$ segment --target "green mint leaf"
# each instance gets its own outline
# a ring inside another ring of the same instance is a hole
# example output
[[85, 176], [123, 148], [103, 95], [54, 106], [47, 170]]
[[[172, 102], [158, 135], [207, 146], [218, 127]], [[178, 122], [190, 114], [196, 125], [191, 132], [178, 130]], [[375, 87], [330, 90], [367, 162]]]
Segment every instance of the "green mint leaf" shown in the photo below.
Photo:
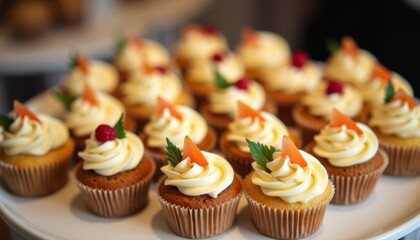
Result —
[[121, 54], [121, 53], [125, 47], [127, 43], [127, 40], [125, 38], [121, 37], [117, 40], [117, 41], [115, 45], [115, 54], [117, 55]]
[[71, 106], [74, 101], [76, 98], [77, 97], [68, 96], [63, 94], [58, 91], [52, 91], [52, 96], [56, 99], [64, 106], [67, 111], [69, 111], [71, 110]]
[[169, 164], [173, 167], [175, 167], [178, 163], [182, 161], [182, 157], [181, 150], [168, 139], [170, 138], [166, 138], [167, 146], [166, 145], [167, 153], [167, 157]]
[[267, 172], [270, 173], [271, 171], [267, 168], [266, 164], [274, 159], [273, 158], [273, 153], [277, 151], [276, 150], [273, 146], [268, 146], [260, 143], [254, 142], [246, 138], [246, 140], [250, 149], [252, 157], [257, 163], [259, 165]]
[[217, 87], [217, 88], [222, 89], [228, 88], [228, 87], [232, 85], [228, 82], [227, 81], [220, 73], [220, 72], [215, 69], [214, 68], [214, 73], [215, 83]]
[[385, 103], [389, 103], [391, 101], [395, 94], [395, 91], [393, 85], [392, 86], [391, 81], [389, 81], [386, 87], [385, 91], [385, 95], [384, 99]]
[[0, 126], [2, 126], [5, 131], [8, 131], [11, 124], [13, 123], [14, 119], [10, 117], [2, 115], [0, 115]]
[[328, 50], [330, 54], [331, 55], [335, 54], [340, 48], [340, 46], [338, 42], [334, 39], [333, 38], [329, 38], [325, 41], [325, 45]]
[[118, 121], [113, 128], [114, 128], [114, 129], [117, 133], [117, 138], [122, 139], [126, 137], [126, 133], [124, 128], [123, 119], [123, 115], [122, 113]]
[[70, 56], [69, 69], [73, 69], [77, 67], [79, 64], [79, 54], [80, 53], [76, 52], [74, 53]]

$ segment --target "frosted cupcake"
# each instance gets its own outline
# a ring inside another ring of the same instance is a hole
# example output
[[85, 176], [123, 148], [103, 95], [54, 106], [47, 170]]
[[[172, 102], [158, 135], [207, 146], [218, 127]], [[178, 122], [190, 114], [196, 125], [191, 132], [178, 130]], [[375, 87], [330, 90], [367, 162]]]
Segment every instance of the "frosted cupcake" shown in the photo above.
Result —
[[385, 174], [396, 176], [412, 176], [420, 174], [420, 108], [416, 100], [400, 89], [395, 93], [392, 84], [388, 84], [384, 103], [372, 109], [372, 116], [368, 123], [375, 132], [379, 140], [380, 146], [388, 153], [390, 162], [388, 166], [385, 170]]
[[179, 67], [183, 71], [189, 68], [190, 64], [196, 61], [205, 60], [211, 58], [214, 54], [222, 52], [227, 50], [227, 42], [224, 36], [220, 33], [218, 29], [213, 26], [188, 25], [184, 30], [181, 37], [178, 41], [175, 46], [174, 53], [175, 60]]
[[16, 100], [14, 102], [14, 118], [10, 118], [5, 116], [1, 116], [1, 125], [4, 132], [0, 134], [1, 135], [0, 148], [0, 168], [6, 186], [12, 193], [23, 196], [42, 196], [57, 190], [63, 186], [67, 181], [74, 147], [74, 143], [69, 136], [68, 130], [64, 123], [47, 115], [33, 113], [22, 104]]
[[251, 165], [254, 161], [251, 154], [250, 150], [246, 141], [247, 138], [264, 144], [274, 146], [277, 150], [281, 147], [283, 135], [289, 135], [296, 145], [300, 147], [300, 140], [298, 136], [294, 131], [289, 129], [275, 116], [267, 112], [253, 110], [250, 106], [238, 100], [238, 113], [234, 121], [230, 123], [227, 130], [220, 136], [220, 147], [229, 162], [237, 173], [243, 177], [244, 177], [250, 173], [252, 169]]
[[84, 56], [80, 54], [77, 54], [71, 59], [70, 68], [67, 73], [65, 78], [62, 83], [62, 87], [66, 95], [77, 96], [82, 94], [86, 83], [88, 83], [92, 88], [96, 90], [113, 94], [116, 91], [118, 83], [118, 73], [116, 69], [110, 64], [100, 61], [88, 59]]
[[162, 207], [164, 216], [169, 227], [174, 233], [180, 236], [188, 238], [209, 238], [226, 232], [232, 225], [235, 219], [238, 205], [242, 192], [242, 186], [241, 179], [235, 175], [231, 166], [224, 158], [219, 155], [200, 150], [188, 137], [185, 137], [182, 151], [178, 148], [168, 139], [168, 164], [160, 169], [166, 175], [161, 178], [157, 185], [157, 191], [158, 199]]
[[360, 49], [351, 37], [343, 37], [340, 49], [334, 53], [330, 59], [328, 59], [325, 68], [325, 77], [328, 79], [336, 79], [340, 81], [349, 83], [354, 85], [357, 84], [361, 84], [365, 83], [370, 79], [372, 70], [376, 61], [375, 57], [367, 51]]
[[192, 92], [199, 103], [203, 102], [209, 94], [216, 89], [215, 82], [215, 76], [214, 72], [215, 70], [225, 77], [226, 81], [230, 83], [234, 82], [238, 79], [245, 75], [245, 70], [243, 65], [240, 59], [233, 53], [228, 51], [224, 51], [213, 55], [208, 59], [198, 61], [194, 61], [191, 65], [186, 71], [185, 76], [185, 81], [186, 85]]
[[106, 217], [116, 217], [125, 216], [136, 212], [145, 207], [148, 202], [149, 185], [155, 170], [155, 163], [144, 155], [144, 147], [142, 141], [134, 134], [130, 132], [125, 132], [122, 122], [122, 115], [113, 128], [105, 124], [99, 125], [86, 143], [86, 147], [83, 151], [79, 152], [79, 156], [82, 160], [77, 166], [75, 172], [78, 187], [89, 210], [96, 215]]
[[266, 70], [288, 64], [290, 56], [290, 48], [286, 40], [277, 34], [270, 32], [257, 32], [250, 28], [245, 28], [242, 32], [242, 39], [237, 48], [237, 52], [244, 64], [248, 77], [255, 79], [259, 81]]
[[379, 142], [374, 132], [368, 127], [362, 123], [355, 122], [334, 108], [329, 125], [325, 126], [314, 138], [314, 142], [310, 143], [304, 150], [316, 156], [326, 169], [335, 187], [335, 195], [331, 203], [344, 205], [360, 203], [366, 200], [372, 193], [380, 177], [388, 164], [388, 157], [386, 153], [379, 148]]
[[115, 66], [119, 72], [121, 81], [125, 81], [128, 77], [128, 73], [138, 70], [142, 70], [141, 68], [145, 63], [152, 66], [168, 66], [170, 63], [170, 57], [168, 52], [162, 45], [157, 42], [147, 39], [141, 39], [135, 36], [131, 36], [120, 40], [117, 44], [116, 49], [116, 55], [114, 61]]
[[346, 115], [352, 118], [362, 122], [365, 120], [367, 112], [363, 107], [363, 98], [357, 89], [348, 84], [341, 83], [336, 81], [331, 81], [327, 82], [322, 82], [316, 90], [309, 92], [303, 97], [301, 103], [295, 105], [292, 111], [292, 115], [295, 122], [302, 132], [302, 137], [304, 145], [312, 141], [314, 135], [318, 133], [328, 122], [331, 116], [332, 110], [334, 108], [338, 109]]
[[[155, 111], [150, 120], [145, 126], [141, 134], [140, 134], [146, 148], [146, 154], [152, 159], [154, 159], [158, 168], [163, 167], [167, 162], [166, 153], [166, 138], [170, 138], [173, 143], [178, 147], [183, 148], [184, 136], [189, 136], [194, 143], [201, 149], [207, 151], [211, 151], [215, 147], [217, 139], [215, 131], [210, 127], [202, 116], [193, 109], [187, 106], [175, 105], [165, 101], [163, 98], [158, 98], [158, 104]], [[162, 176], [160, 171], [156, 171], [155, 180], [158, 180], [160, 176]]]
[[322, 76], [322, 72], [320, 67], [309, 59], [309, 55], [305, 52], [299, 51], [292, 56], [291, 63], [275, 68], [273, 68], [265, 72], [265, 73], [261, 79], [261, 81], [266, 91], [268, 96], [276, 102], [278, 109], [278, 117], [287, 125], [294, 126], [295, 123], [292, 117], [292, 110], [293, 106], [299, 103], [305, 94], [316, 89], [321, 82]]
[[328, 205], [334, 194], [334, 188], [328, 177], [327, 171], [317, 159], [304, 151], [298, 150], [291, 140], [287, 136], [283, 136], [282, 145], [281, 150], [276, 150], [273, 146], [269, 146], [247, 140], [255, 161], [252, 165], [254, 171], [248, 175], [244, 182], [244, 194], [248, 202], [251, 214], [252, 221], [259, 232], [269, 237], [279, 239], [299, 239], [312, 235], [320, 228]]

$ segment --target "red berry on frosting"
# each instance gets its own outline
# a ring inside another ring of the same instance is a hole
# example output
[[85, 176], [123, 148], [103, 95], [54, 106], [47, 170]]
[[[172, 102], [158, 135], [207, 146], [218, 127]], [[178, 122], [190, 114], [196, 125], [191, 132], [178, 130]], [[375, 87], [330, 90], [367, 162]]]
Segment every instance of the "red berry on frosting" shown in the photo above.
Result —
[[108, 125], [102, 124], [97, 127], [95, 131], [95, 136], [98, 141], [103, 142], [109, 141], [113, 140], [117, 138], [117, 133], [115, 130], [115, 129]]
[[296, 68], [302, 68], [306, 63], [309, 59], [309, 55], [304, 51], [297, 51], [293, 56], [292, 62], [293, 64]]
[[203, 25], [201, 29], [203, 33], [210, 35], [216, 35], [220, 32], [219, 31], [214, 25], [205, 25], [204, 27]]
[[337, 81], [329, 81], [326, 91], [328, 95], [332, 94], [337, 93], [341, 94], [343, 91], [343, 84]]
[[235, 85], [238, 89], [243, 90], [247, 90], [249, 86], [249, 80], [246, 78], [244, 77], [240, 79], [236, 82], [235, 81]]
[[215, 53], [212, 57], [213, 62], [219, 63], [223, 61], [223, 57], [224, 58], [222, 54], [218, 53], [216, 55]]
[[158, 66], [154, 68], [156, 69], [155, 70], [161, 74], [163, 75], [167, 73], [168, 69], [167, 67], [163, 66]]

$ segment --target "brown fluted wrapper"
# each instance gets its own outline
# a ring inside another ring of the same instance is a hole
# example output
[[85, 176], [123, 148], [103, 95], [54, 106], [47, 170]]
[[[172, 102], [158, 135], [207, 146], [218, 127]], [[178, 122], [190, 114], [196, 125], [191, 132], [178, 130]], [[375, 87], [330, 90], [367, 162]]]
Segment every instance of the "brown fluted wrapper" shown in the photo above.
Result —
[[170, 203], [161, 197], [158, 191], [158, 198], [163, 210], [165, 218], [170, 229], [176, 234], [183, 237], [195, 239], [200, 238], [209, 238], [223, 233], [229, 229], [233, 225], [236, 215], [237, 208], [240, 200], [241, 194], [239, 194], [233, 198], [221, 204], [207, 207], [205, 208], [189, 208]]
[[2, 172], [3, 178], [8, 189], [13, 193], [22, 196], [32, 197], [45, 195], [54, 191], [62, 187], [68, 181], [68, 173], [71, 163], [71, 158], [67, 158], [60, 161], [53, 162], [46, 164], [35, 166], [20, 168], [14, 165], [0, 161], [0, 168]]
[[141, 210], [147, 205], [149, 198], [148, 199], [149, 186], [155, 170], [155, 165], [152, 160], [152, 169], [147, 177], [138, 183], [125, 187], [110, 190], [104, 189], [98, 189], [90, 187], [78, 181], [77, 182], [78, 187], [88, 208], [93, 214], [104, 217], [119, 217], [128, 215]]
[[420, 147], [409, 147], [397, 146], [386, 142], [380, 141], [380, 146], [388, 155], [389, 159], [389, 163], [387, 168], [385, 169], [384, 174], [394, 176], [414, 176], [420, 174]]

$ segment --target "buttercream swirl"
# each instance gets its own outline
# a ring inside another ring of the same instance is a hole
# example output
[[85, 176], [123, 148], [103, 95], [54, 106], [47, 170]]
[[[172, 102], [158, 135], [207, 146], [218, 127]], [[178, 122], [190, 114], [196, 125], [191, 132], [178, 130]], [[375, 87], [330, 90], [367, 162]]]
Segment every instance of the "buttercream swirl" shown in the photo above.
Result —
[[228, 140], [235, 142], [242, 152], [250, 152], [246, 138], [250, 139], [253, 141], [259, 142], [263, 144], [273, 146], [277, 149], [281, 148], [282, 140], [283, 135], [288, 135], [288, 131], [286, 127], [278, 118], [271, 114], [266, 112], [259, 112], [264, 119], [264, 121], [261, 121], [257, 118], [248, 117], [244, 118], [237, 118], [228, 126], [229, 130], [227, 137]]
[[176, 106], [176, 110], [183, 116], [181, 120], [172, 116], [169, 110], [165, 108], [161, 115], [156, 114], [151, 117], [151, 121], [145, 126], [144, 130], [148, 137], [147, 144], [152, 147], [157, 147], [166, 150], [166, 138], [168, 138], [178, 147], [182, 149], [185, 136], [189, 136], [193, 142], [197, 144], [202, 142], [208, 131], [207, 123], [203, 117], [193, 109], [186, 106]]
[[176, 46], [176, 53], [180, 58], [185, 59], [189, 61], [203, 60], [211, 58], [213, 54], [217, 53], [222, 52], [227, 49], [227, 41], [222, 35], [218, 34], [204, 34], [198, 31], [193, 31], [184, 33], [179, 41]]
[[157, 102], [157, 97], [159, 96], [170, 102], [174, 102], [181, 94], [182, 90], [182, 85], [179, 79], [175, 73], [169, 71], [163, 74], [156, 71], [150, 74], [132, 74], [126, 82], [122, 84], [122, 90], [121, 88], [122, 98], [128, 103], [134, 105], [143, 105], [151, 107], [156, 106]]
[[80, 137], [90, 135], [96, 128], [99, 124], [103, 124], [114, 125], [118, 120], [120, 115], [124, 112], [124, 108], [122, 104], [116, 99], [104, 93], [98, 93], [97, 97], [99, 104], [97, 105], [93, 105], [79, 97], [73, 103], [71, 109], [65, 116], [65, 122], [71, 131], [73, 135]]
[[379, 143], [375, 133], [367, 126], [361, 123], [356, 123], [363, 133], [359, 136], [355, 131], [347, 128], [345, 124], [340, 127], [332, 128], [328, 126], [322, 129], [320, 133], [314, 137], [316, 144], [313, 150], [314, 150], [315, 154], [328, 160], [331, 165], [339, 167], [347, 167], [363, 163], [373, 158], [373, 156], [378, 152]]
[[243, 40], [238, 47], [237, 51], [239, 55], [244, 63], [246, 69], [268, 68], [283, 65], [288, 63], [290, 56], [290, 49], [288, 44], [286, 40], [280, 36], [276, 34], [269, 32], [260, 31], [256, 32], [257, 36], [257, 46], [248, 44]]
[[144, 154], [144, 147], [139, 137], [130, 132], [126, 132], [126, 137], [122, 139], [117, 138], [111, 141], [101, 142], [95, 139], [95, 133], [92, 133], [90, 139], [86, 140], [86, 148], [77, 154], [84, 160], [83, 165], [83, 170], [92, 170], [96, 173], [103, 176], [111, 176], [121, 172], [133, 169], [138, 166]]
[[395, 100], [385, 104], [378, 106], [372, 110], [372, 117], [369, 123], [370, 126], [378, 127], [381, 132], [386, 135], [395, 135], [401, 138], [420, 137], [420, 108], [418, 105], [411, 109], [408, 104], [399, 100]]
[[187, 78], [192, 81], [196, 82], [213, 84], [215, 82], [214, 77], [214, 72], [215, 68], [228, 82], [235, 82], [245, 74], [244, 67], [241, 61], [237, 56], [232, 53], [227, 54], [223, 55], [223, 59], [219, 62], [215, 62], [211, 59], [208, 59], [197, 61], [192, 62], [191, 66], [187, 70]]
[[41, 122], [24, 117], [16, 118], [10, 126], [8, 131], [4, 131], [4, 140], [0, 142], [0, 145], [6, 155], [11, 155], [26, 154], [40, 156], [47, 154], [48, 152], [65, 144], [69, 137], [68, 129], [66, 127], [64, 123], [54, 118], [41, 114], [37, 114], [37, 116]]
[[268, 196], [279, 197], [289, 203], [298, 203], [296, 202], [306, 203], [320, 195], [326, 190], [328, 183], [328, 177], [327, 172], [320, 162], [313, 156], [301, 150], [300, 151], [307, 164], [307, 166], [303, 168], [299, 165], [291, 162], [289, 156], [283, 156], [280, 151], [273, 154], [273, 160], [266, 165], [271, 172], [269, 173], [264, 170], [255, 162], [252, 163], [252, 166], [255, 171], [252, 177], [252, 182], [256, 185], [260, 186], [263, 193]]
[[308, 91], [313, 90], [318, 86], [321, 81], [322, 76], [322, 72], [319, 66], [313, 63], [308, 62], [300, 69], [293, 66], [283, 66], [278, 68], [274, 68], [267, 71], [262, 80], [267, 88], [272, 91], [282, 91], [288, 93], [308, 92]]
[[354, 58], [345, 53], [341, 50], [338, 50], [328, 61], [326, 65], [325, 74], [327, 78], [336, 79], [354, 84], [364, 83], [370, 79], [371, 75], [372, 69], [376, 61], [376, 59], [373, 55], [368, 52], [363, 50], [359, 50], [357, 56]]
[[207, 166], [203, 167], [195, 163], [190, 164], [190, 158], [188, 157], [184, 159], [174, 167], [167, 165], [161, 168], [162, 172], [168, 177], [163, 184], [177, 187], [180, 192], [189, 196], [197, 196], [207, 194], [211, 197], [215, 198], [233, 182], [234, 176], [234, 172], [232, 167], [225, 159], [218, 155], [209, 152], [201, 151], [208, 162]]
[[310, 92], [302, 98], [302, 103], [307, 106], [310, 113], [315, 116], [320, 117], [326, 120], [330, 119], [330, 116], [333, 108], [335, 108], [342, 112], [346, 115], [352, 118], [359, 114], [362, 108], [363, 104], [363, 99], [360, 93], [353, 87], [348, 84], [343, 85], [343, 93], [326, 94], [326, 84], [322, 83], [316, 90]]
[[238, 99], [254, 109], [260, 110], [265, 102], [266, 98], [264, 90], [261, 85], [254, 81], [249, 81], [249, 85], [247, 90], [238, 89], [237, 87], [233, 85], [225, 89], [219, 89], [210, 93], [209, 98], [210, 106], [210, 110], [215, 113], [222, 114], [227, 114], [233, 117], [236, 115], [237, 109], [237, 105]]
[[107, 63], [99, 61], [91, 60], [89, 62], [89, 71], [87, 75], [86, 75], [77, 67], [71, 70], [68, 74], [64, 80], [63, 85], [68, 92], [73, 96], [77, 96], [81, 95], [84, 90], [86, 83], [90, 84], [92, 88], [100, 91], [109, 92], [113, 91], [117, 85], [118, 81], [118, 74], [114, 67]]
[[126, 72], [129, 72], [139, 68], [145, 63], [147, 63], [152, 66], [165, 66], [169, 64], [170, 60], [169, 55], [164, 47], [158, 43], [154, 41], [143, 39], [141, 42], [141, 46], [137, 46], [130, 41], [126, 41], [125, 47], [122, 49], [121, 53], [117, 55], [115, 62], [116, 66], [120, 69]]

